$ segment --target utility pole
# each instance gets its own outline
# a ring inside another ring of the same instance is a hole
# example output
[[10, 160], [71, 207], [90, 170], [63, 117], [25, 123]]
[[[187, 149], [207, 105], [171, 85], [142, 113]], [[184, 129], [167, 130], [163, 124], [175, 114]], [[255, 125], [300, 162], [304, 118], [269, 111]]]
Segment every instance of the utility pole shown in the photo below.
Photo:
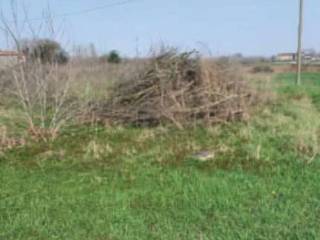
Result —
[[298, 42], [297, 59], [297, 85], [301, 85], [301, 76], [302, 58], [302, 41], [303, 29], [303, 25], [304, 15], [303, 17], [304, 9], [304, 0], [300, 0], [299, 13], [299, 19], [298, 36]]

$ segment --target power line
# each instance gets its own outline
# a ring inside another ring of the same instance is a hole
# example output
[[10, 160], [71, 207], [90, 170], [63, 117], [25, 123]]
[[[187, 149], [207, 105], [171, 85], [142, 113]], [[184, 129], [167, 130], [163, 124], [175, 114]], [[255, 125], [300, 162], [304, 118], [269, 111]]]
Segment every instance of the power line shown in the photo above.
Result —
[[107, 4], [99, 6], [92, 8], [70, 12], [64, 13], [59, 14], [47, 17], [43, 17], [31, 18], [26, 21], [39, 21], [46, 20], [50, 18], [56, 18], [67, 17], [71, 16], [87, 14], [93, 12], [99, 11], [110, 8], [120, 6], [125, 5], [132, 2], [138, 1], [140, 0], [123, 0], [125, 1], [121, 1]]

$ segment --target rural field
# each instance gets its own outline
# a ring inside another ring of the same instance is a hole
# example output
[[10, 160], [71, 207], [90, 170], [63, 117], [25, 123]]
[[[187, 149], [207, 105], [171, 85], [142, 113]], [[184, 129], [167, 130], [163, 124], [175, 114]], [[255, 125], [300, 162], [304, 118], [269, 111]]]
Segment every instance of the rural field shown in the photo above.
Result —
[[[248, 116], [243, 120], [226, 121], [208, 126], [198, 125], [177, 128], [174, 123], [149, 127], [119, 124], [115, 126], [93, 121], [86, 121], [67, 124], [59, 133], [49, 139], [28, 132], [22, 120], [23, 110], [12, 98], [2, 96], [0, 110], [0, 123], [2, 127], [2, 149], [0, 157], [0, 239], [12, 240], [39, 239], [238, 239], [320, 239], [320, 233], [320, 157], [319, 153], [320, 147], [320, 73], [306, 73], [302, 76], [303, 86], [295, 86], [295, 73], [246, 74], [248, 85], [260, 96], [258, 102], [249, 107]], [[211, 151], [211, 159], [201, 160], [194, 154], [200, 151]], [[22, 143], [10, 143], [19, 138]]]
[[0, 2], [0, 240], [243, 240], [320, 240], [320, 66], [319, 31], [315, 31], [319, 18], [320, 2], [315, 0], [247, 1], [204, 1], [82, 0], [73, 1], [33, 0], [9, 0]]

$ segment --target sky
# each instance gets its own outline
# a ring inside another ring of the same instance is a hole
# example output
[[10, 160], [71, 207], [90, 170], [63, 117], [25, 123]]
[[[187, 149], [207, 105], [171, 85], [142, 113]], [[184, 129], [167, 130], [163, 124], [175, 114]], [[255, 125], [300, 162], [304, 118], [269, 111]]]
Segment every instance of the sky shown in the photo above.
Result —
[[[214, 55], [225, 55], [237, 53], [253, 56], [269, 56], [281, 52], [295, 52], [297, 47], [298, 0], [131, 0], [124, 4], [125, 0], [17, 0], [20, 19], [23, 14], [21, 9], [27, 9], [29, 19], [35, 19], [32, 23], [38, 29], [42, 22], [36, 19], [43, 17], [44, 10], [50, 6], [51, 13], [54, 18], [54, 24], [60, 33], [55, 37], [65, 45], [67, 49], [71, 49], [73, 45], [86, 45], [93, 43], [99, 53], [106, 52], [116, 48], [123, 54], [129, 56], [146, 53], [152, 47], [157, 47], [162, 43], [179, 47], [181, 49], [191, 49], [195, 48], [205, 53], [210, 53]], [[320, 51], [320, 33], [319, 29], [320, 13], [320, 0], [305, 0], [305, 13], [304, 48], [313, 48]], [[0, 6], [7, 19], [12, 19], [9, 15], [11, 9], [9, 4], [10, 0], [0, 0]], [[116, 4], [96, 11], [71, 14], [83, 10], [90, 9], [114, 3]], [[3, 33], [0, 37], [0, 48], [5, 48], [7, 43]], [[28, 32], [20, 31], [24, 38], [28, 38]], [[67, 16], [61, 16], [66, 13], [72, 13]]]

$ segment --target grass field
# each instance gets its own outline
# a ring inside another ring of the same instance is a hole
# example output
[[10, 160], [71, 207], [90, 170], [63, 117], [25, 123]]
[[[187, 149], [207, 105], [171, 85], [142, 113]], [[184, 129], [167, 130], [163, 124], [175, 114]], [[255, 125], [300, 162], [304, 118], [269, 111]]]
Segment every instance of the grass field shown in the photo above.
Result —
[[[294, 86], [294, 74], [280, 74], [274, 77], [271, 88], [277, 97], [254, 109], [248, 122], [226, 124], [209, 128], [196, 128], [179, 131], [162, 127], [151, 129], [123, 128], [103, 128], [98, 126], [76, 127], [71, 128], [52, 143], [36, 143], [0, 154], [0, 239], [24, 240], [29, 239], [68, 239], [72, 240], [89, 239], [105, 240], [114, 239], [306, 239], [320, 239], [320, 108], [320, 74], [306, 73], [303, 77], [303, 87]], [[214, 151], [215, 158], [206, 162], [198, 162], [191, 154], [202, 150]], [[14, 126], [13, 113], [0, 119]]]

